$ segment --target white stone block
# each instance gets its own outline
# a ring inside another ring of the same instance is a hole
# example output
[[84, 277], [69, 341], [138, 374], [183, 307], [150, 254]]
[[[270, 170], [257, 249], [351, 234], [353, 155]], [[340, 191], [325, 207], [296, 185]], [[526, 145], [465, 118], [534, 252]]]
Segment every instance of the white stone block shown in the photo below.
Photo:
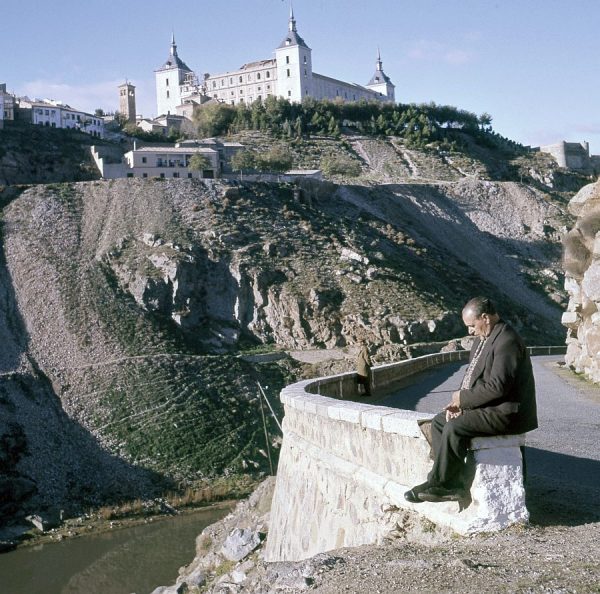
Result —
[[589, 299], [596, 302], [600, 302], [600, 261], [596, 260], [591, 264], [584, 274], [582, 282], [582, 289]]
[[[503, 435], [484, 437], [477, 437], [472, 439], [470, 449], [474, 451], [492, 449], [496, 452], [505, 448], [519, 448], [525, 445], [526, 438], [525, 434], [518, 434], [514, 435]], [[500, 454], [493, 454], [501, 465], [503, 462]], [[520, 450], [515, 451], [520, 452]]]
[[361, 426], [367, 429], [373, 429], [378, 431], [382, 430], [382, 417], [389, 415], [394, 414], [394, 410], [386, 407], [372, 407], [362, 412], [360, 422]]
[[414, 413], [411, 411], [401, 411], [390, 415], [386, 415], [382, 420], [382, 430], [389, 433], [395, 433], [401, 435], [418, 438], [424, 438], [418, 426], [417, 419], [422, 418], [427, 418], [431, 415], [422, 415], [419, 413]]
[[575, 328], [581, 323], [581, 319], [578, 313], [573, 311], [568, 311], [562, 313], [561, 320], [561, 325], [571, 328]]

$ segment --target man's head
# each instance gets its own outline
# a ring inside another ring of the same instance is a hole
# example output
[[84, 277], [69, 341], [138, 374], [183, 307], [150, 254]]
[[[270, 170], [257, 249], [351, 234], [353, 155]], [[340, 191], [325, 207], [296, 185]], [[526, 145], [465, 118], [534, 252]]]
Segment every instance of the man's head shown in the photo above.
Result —
[[468, 302], [463, 309], [462, 313], [463, 323], [467, 326], [469, 334], [483, 338], [488, 336], [499, 318], [495, 307], [491, 300], [485, 297], [475, 297]]

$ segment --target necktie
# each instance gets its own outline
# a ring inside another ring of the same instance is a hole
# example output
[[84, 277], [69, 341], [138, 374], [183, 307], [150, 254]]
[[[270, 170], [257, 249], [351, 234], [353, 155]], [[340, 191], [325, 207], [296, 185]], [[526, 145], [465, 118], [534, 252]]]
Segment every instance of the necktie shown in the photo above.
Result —
[[468, 368], [462, 381], [460, 389], [467, 389], [470, 387], [471, 379], [474, 369], [478, 362], [482, 353], [486, 340], [485, 338], [481, 338], [476, 350], [473, 358], [470, 363]]

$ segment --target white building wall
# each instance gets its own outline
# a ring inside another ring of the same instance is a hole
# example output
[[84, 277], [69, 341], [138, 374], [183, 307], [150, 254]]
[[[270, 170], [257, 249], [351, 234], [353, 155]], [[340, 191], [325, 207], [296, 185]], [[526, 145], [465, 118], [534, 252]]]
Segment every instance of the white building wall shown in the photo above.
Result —
[[276, 49], [277, 73], [277, 95], [290, 101], [297, 102], [301, 102], [303, 97], [311, 95], [312, 85], [312, 74], [311, 49], [299, 45], [286, 47]]
[[33, 124], [57, 128], [77, 129], [85, 133], [102, 138], [104, 135], [104, 122], [103, 118], [83, 112], [78, 111], [58, 105], [54, 105], [50, 103], [44, 103], [38, 102], [31, 104]]
[[266, 60], [261, 62], [252, 63], [241, 69], [211, 76], [206, 79], [206, 91], [207, 95], [228, 104], [251, 103], [259, 98], [264, 101], [268, 96], [277, 94], [277, 69], [275, 60]]
[[387, 101], [395, 102], [395, 96], [394, 87], [387, 83], [383, 82], [375, 85], [368, 85], [368, 88], [378, 95], [382, 98], [387, 98]]
[[313, 97], [318, 100], [327, 99], [331, 100], [358, 101], [361, 99], [370, 100], [381, 100], [380, 96], [376, 93], [359, 85], [355, 85], [315, 73], [313, 76]]
[[203, 172], [189, 170], [188, 163], [193, 154], [201, 154], [208, 159], [215, 178], [219, 173], [219, 157], [218, 152], [212, 149], [203, 148], [184, 150], [173, 148], [159, 148], [153, 149], [147, 147], [141, 150], [128, 151], [124, 157], [128, 167], [126, 176], [148, 178], [158, 177], [169, 178], [203, 178]]
[[176, 107], [182, 103], [181, 90], [180, 86], [183, 82], [185, 72], [178, 68], [163, 70], [156, 71], [156, 86], [158, 115], [176, 114]]

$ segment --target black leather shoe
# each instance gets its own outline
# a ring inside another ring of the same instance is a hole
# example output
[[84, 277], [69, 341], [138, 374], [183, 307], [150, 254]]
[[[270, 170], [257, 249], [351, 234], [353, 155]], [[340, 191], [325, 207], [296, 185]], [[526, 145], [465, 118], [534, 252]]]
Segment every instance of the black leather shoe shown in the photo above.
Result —
[[408, 491], [404, 493], [404, 499], [412, 503], [420, 503], [423, 501], [419, 497], [419, 493], [428, 488], [429, 488], [429, 483], [425, 482], [414, 487]]
[[464, 493], [460, 490], [456, 489], [456, 490], [447, 489], [440, 487], [430, 487], [418, 493], [418, 497], [420, 501], [433, 502], [449, 502], [458, 501], [464, 498]]

